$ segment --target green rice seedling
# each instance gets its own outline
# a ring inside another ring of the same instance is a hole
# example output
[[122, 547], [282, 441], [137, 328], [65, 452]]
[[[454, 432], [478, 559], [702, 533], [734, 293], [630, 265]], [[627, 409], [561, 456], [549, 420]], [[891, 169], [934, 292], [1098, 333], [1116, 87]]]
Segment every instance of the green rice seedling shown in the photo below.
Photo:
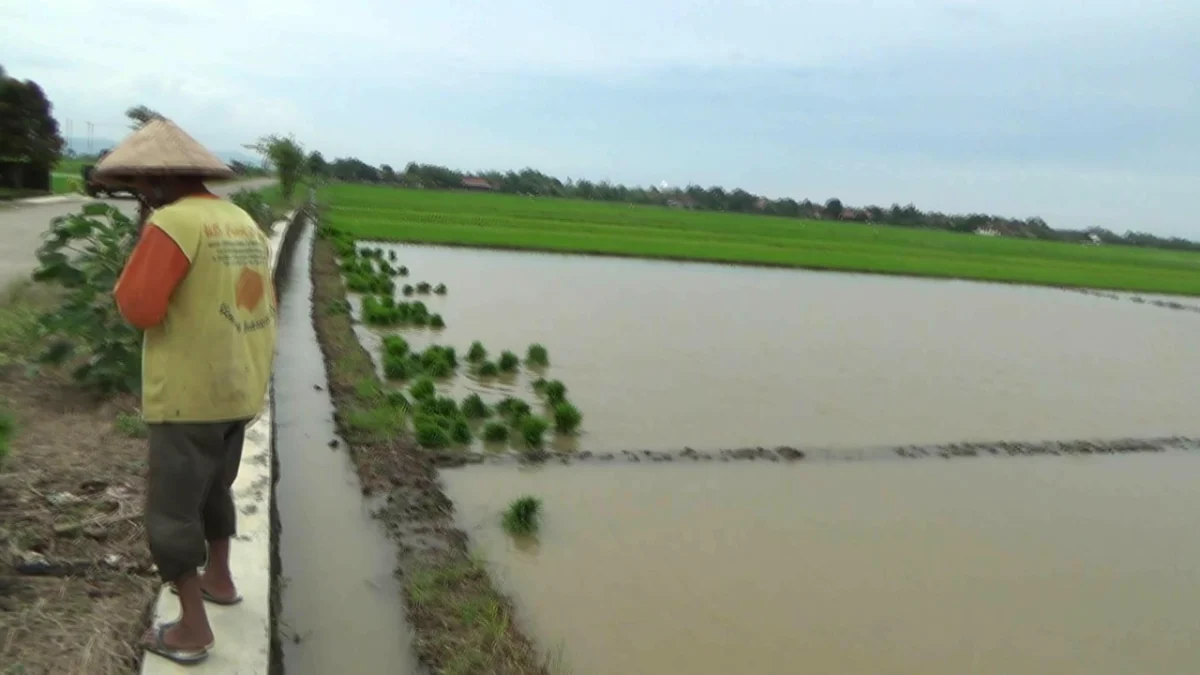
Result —
[[398, 268], [399, 276], [403, 277], [407, 277], [409, 274], [409, 269], [405, 266], [401, 266]]
[[410, 367], [409, 362], [403, 354], [385, 354], [383, 366], [385, 377], [390, 380], [402, 380], [407, 379], [412, 376], [413, 372]]
[[427, 305], [423, 301], [417, 300], [410, 303], [410, 312], [414, 314], [422, 314], [428, 316], [429, 312]]
[[544, 394], [546, 388], [548, 384], [548, 380], [543, 377], [539, 377], [533, 381], [532, 386], [534, 392], [540, 395]]
[[565, 384], [559, 380], [552, 380], [545, 385], [544, 394], [547, 400], [550, 404], [555, 405], [566, 400], [567, 388]]
[[459, 413], [458, 404], [453, 398], [446, 396], [437, 396], [432, 401], [432, 410], [437, 414], [444, 417], [456, 417]]
[[430, 318], [429, 314], [421, 313], [415, 313], [410, 311], [408, 322], [414, 326], [421, 327], [428, 325]]
[[445, 328], [445, 322], [440, 314], [433, 314], [429, 320], [429, 324], [431, 328], [437, 329], [441, 329]]
[[473, 393], [464, 398], [461, 405], [461, 410], [466, 417], [473, 420], [484, 419], [489, 416], [490, 411], [481, 397], [477, 394]]
[[468, 422], [465, 418], [457, 417], [453, 422], [450, 431], [450, 436], [455, 443], [461, 445], [467, 445], [471, 443], [473, 439], [473, 434]]
[[434, 286], [433, 292], [438, 295], [445, 295], [447, 292], [447, 286], [443, 283], [439, 283], [435, 288]]
[[485, 442], [492, 443], [502, 443], [507, 441], [509, 433], [507, 426], [499, 422], [490, 422], [483, 427], [482, 436]]
[[373, 291], [375, 283], [374, 277], [355, 272], [346, 276], [346, 284], [348, 289], [353, 292], [364, 293]]
[[439, 354], [436, 358], [428, 361], [422, 361], [424, 373], [430, 377], [437, 378], [445, 378], [454, 374], [454, 367], [449, 364], [444, 355]]
[[520, 421], [520, 433], [523, 441], [529, 449], [541, 449], [544, 444], [544, 435], [550, 424], [544, 419], [534, 416], [525, 416]]
[[582, 420], [582, 414], [577, 407], [567, 401], [562, 401], [555, 405], [553, 411], [555, 428], [558, 433], [565, 434], [572, 434], [576, 432]]
[[391, 406], [407, 412], [411, 411], [412, 407], [411, 403], [404, 395], [402, 391], [396, 390], [388, 390], [386, 393], [386, 397], [387, 403]]
[[379, 273], [389, 276], [394, 276], [394, 269], [389, 263], [385, 261], [381, 261], [379, 264]]
[[504, 398], [500, 402], [496, 404], [496, 411], [511, 422], [515, 423], [519, 420], [530, 415], [532, 411], [530, 405], [521, 399], [509, 396]]
[[538, 367], [545, 367], [549, 366], [549, 361], [548, 350], [543, 345], [535, 343], [528, 346], [526, 361], [527, 365]]
[[380, 296], [380, 304], [385, 308], [392, 309], [396, 308], [396, 301], [394, 296], [390, 295]]
[[498, 363], [498, 366], [501, 372], [511, 373], [516, 371], [520, 363], [520, 361], [516, 354], [510, 351], [506, 350], [501, 353]]
[[542, 503], [541, 498], [525, 495], [511, 502], [505, 511], [502, 520], [503, 527], [510, 534], [516, 536], [528, 536], [536, 534], [540, 526]]
[[410, 394], [415, 400], [420, 401], [429, 398], [435, 397], [436, 393], [436, 387], [434, 381], [428, 377], [421, 377], [412, 384], [409, 389]]
[[498, 375], [499, 371], [497, 364], [491, 361], [483, 361], [478, 368], [478, 375], [482, 377], [494, 377]]
[[428, 449], [442, 449], [450, 446], [452, 441], [448, 426], [445, 421], [435, 416], [419, 415], [414, 422], [414, 427], [418, 443]]
[[391, 249], [388, 253], [388, 258], [392, 261], [396, 261], [397, 259], [397, 255], [396, 251], [392, 250]]
[[478, 363], [484, 361], [487, 356], [487, 351], [483, 344], [479, 341], [474, 341], [470, 346], [466, 358], [469, 363]]
[[412, 296], [414, 292], [414, 287], [409, 284], [405, 284], [402, 288], [402, 292], [404, 296]]
[[382, 342], [385, 353], [389, 355], [402, 356], [406, 355], [409, 351], [410, 347], [408, 343], [403, 337], [396, 335], [388, 335], [383, 338]]
[[416, 284], [416, 290], [418, 294], [428, 294], [431, 290], [431, 285], [427, 282], [423, 281]]

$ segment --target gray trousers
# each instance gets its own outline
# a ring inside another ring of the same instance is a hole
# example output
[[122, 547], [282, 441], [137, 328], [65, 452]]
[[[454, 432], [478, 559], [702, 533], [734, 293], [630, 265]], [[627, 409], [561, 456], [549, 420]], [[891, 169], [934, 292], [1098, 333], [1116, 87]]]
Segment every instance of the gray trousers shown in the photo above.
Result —
[[151, 555], [163, 580], [172, 583], [188, 573], [193, 573], [207, 561], [207, 541], [231, 538], [236, 534], [236, 515], [231, 488], [239, 469], [247, 420], [201, 423], [150, 423], [147, 497], [145, 522]]

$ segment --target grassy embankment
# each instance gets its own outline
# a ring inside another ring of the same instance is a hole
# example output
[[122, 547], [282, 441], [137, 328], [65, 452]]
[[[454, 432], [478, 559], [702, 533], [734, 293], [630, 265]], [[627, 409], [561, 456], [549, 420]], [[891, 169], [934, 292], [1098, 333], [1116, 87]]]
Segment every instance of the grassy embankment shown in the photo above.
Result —
[[322, 189], [322, 200], [331, 204], [328, 224], [360, 237], [370, 239], [764, 265], [1072, 287], [1085, 287], [1167, 294], [1200, 295], [1200, 254], [1128, 247], [1096, 246], [968, 235], [936, 231], [751, 215], [701, 212], [597, 202], [471, 193], [409, 190], [341, 184]]

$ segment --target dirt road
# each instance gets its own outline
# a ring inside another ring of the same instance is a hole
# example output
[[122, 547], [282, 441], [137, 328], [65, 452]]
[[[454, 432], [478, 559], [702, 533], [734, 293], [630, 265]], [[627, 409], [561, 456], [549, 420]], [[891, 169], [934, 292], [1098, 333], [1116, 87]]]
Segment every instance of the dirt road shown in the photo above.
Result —
[[[7, 288], [11, 283], [30, 274], [36, 266], [35, 252], [40, 243], [40, 238], [53, 218], [78, 211], [84, 203], [92, 200], [81, 195], [65, 196], [62, 201], [34, 204], [25, 203], [7, 204], [0, 203], [0, 286], [0, 290]], [[259, 188], [272, 184], [274, 179], [262, 178], [212, 186], [216, 194], [225, 196], [241, 188]], [[131, 217], [136, 215], [137, 205], [131, 198], [102, 200], [119, 208]]]

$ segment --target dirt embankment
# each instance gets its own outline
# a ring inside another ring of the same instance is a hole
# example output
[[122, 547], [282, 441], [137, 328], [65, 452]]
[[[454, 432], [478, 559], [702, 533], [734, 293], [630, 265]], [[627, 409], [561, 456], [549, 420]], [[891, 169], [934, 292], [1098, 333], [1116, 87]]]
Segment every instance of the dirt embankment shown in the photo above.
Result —
[[436, 461], [415, 444], [396, 411], [388, 406], [371, 359], [354, 334], [349, 314], [344, 311], [347, 296], [334, 250], [325, 239], [317, 237], [313, 254], [313, 318], [325, 362], [339, 431], [346, 440], [365, 492], [386, 495], [386, 504], [376, 513], [398, 545], [397, 574], [403, 583], [408, 614], [416, 636], [415, 647], [419, 658], [437, 672], [507, 675], [547, 673], [546, 662], [516, 624], [511, 603], [494, 588], [482, 563], [469, 554], [466, 535], [453, 525], [453, 507], [438, 484]]

